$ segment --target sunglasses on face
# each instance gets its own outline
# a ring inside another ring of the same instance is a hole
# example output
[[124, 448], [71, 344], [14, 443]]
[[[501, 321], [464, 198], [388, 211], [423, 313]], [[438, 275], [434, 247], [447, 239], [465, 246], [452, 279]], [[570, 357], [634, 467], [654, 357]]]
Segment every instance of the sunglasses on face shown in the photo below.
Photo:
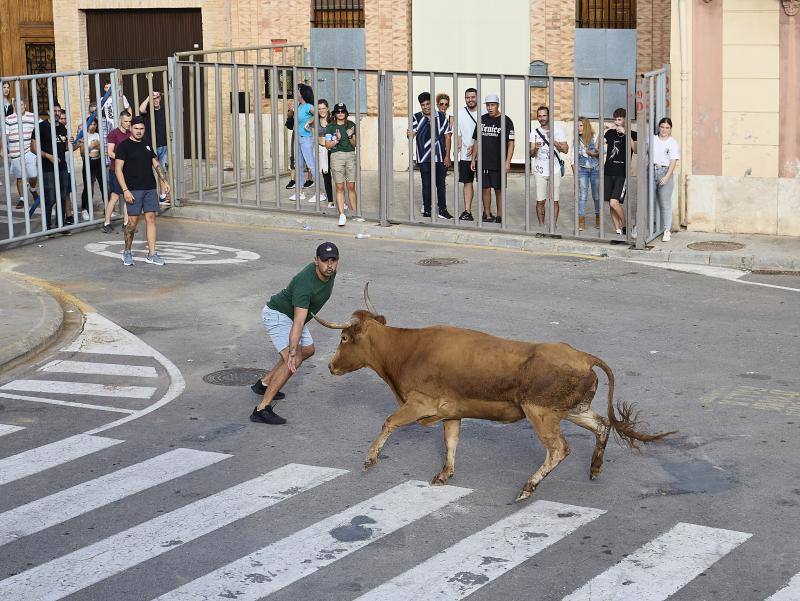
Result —
[[337, 114], [345, 114], [346, 112], [345, 110], [339, 109], [334, 112]]
[[449, 106], [449, 103], [444, 101], [439, 103], [439, 106], [445, 106], [445, 107]]

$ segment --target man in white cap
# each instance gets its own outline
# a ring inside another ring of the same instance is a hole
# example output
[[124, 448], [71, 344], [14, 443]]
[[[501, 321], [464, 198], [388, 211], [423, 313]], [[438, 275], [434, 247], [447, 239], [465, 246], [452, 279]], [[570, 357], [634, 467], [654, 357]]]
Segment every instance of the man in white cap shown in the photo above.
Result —
[[[515, 143], [514, 125], [509, 117], [501, 115], [499, 108], [499, 98], [496, 94], [490, 93], [485, 98], [486, 113], [481, 116], [480, 127], [476, 128], [472, 138], [477, 140], [479, 134], [481, 140], [483, 221], [501, 223], [503, 216], [502, 180], [510, 170]], [[501, 166], [501, 122], [505, 118], [505, 141], [506, 147], [505, 164]], [[496, 216], [491, 213], [491, 189], [495, 190]], [[477, 163], [478, 153], [473, 150], [471, 167], [473, 171], [477, 171]]]
[[250, 416], [250, 421], [274, 425], [286, 424], [286, 419], [276, 414], [272, 408], [272, 400], [284, 398], [280, 390], [297, 370], [303, 361], [311, 357], [315, 351], [313, 340], [306, 325], [313, 315], [319, 312], [332, 293], [339, 257], [338, 247], [331, 242], [324, 242], [317, 247], [314, 261], [301, 270], [282, 291], [272, 296], [262, 310], [262, 321], [273, 344], [280, 354], [280, 358], [274, 367], [250, 388], [257, 394], [262, 395], [262, 400]]

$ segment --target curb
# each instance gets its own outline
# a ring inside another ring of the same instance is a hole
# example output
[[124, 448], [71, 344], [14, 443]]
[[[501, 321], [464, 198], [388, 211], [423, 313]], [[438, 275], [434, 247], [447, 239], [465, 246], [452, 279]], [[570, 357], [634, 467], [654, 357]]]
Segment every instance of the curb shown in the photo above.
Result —
[[64, 311], [59, 301], [53, 296], [41, 288], [29, 282], [10, 273], [0, 273], [0, 279], [4, 288], [15, 290], [14, 298], [24, 298], [26, 302], [38, 303], [41, 309], [41, 316], [36, 325], [26, 333], [14, 333], [15, 339], [9, 344], [4, 345], [0, 352], [0, 373], [4, 372], [15, 364], [37, 354], [46, 348], [61, 334], [64, 324]]
[[635, 250], [624, 244], [551, 238], [540, 238], [530, 235], [492, 231], [478, 231], [455, 228], [400, 224], [382, 228], [372, 220], [359, 225], [349, 220], [347, 228], [340, 228], [332, 217], [313, 213], [290, 213], [276, 210], [226, 206], [194, 205], [172, 206], [170, 217], [204, 222], [263, 227], [285, 230], [327, 232], [338, 235], [355, 236], [368, 233], [369, 238], [451, 244], [462, 244], [480, 247], [543, 254], [577, 255], [602, 259], [630, 259], [647, 262], [695, 264], [730, 268], [746, 271], [755, 269], [773, 271], [789, 271], [800, 270], [800, 259], [783, 256], [761, 256], [732, 252], [709, 252], [651, 247], [643, 251]]

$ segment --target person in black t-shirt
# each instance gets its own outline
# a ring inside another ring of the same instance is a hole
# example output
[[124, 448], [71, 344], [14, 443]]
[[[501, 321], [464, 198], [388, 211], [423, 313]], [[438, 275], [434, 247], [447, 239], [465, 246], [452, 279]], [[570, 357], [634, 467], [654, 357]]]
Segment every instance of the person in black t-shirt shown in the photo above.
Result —
[[155, 125], [155, 141], [153, 138], [151, 127], [149, 110], [150, 98], [146, 98], [140, 105], [139, 109], [145, 120], [146, 135], [145, 139], [156, 148], [157, 159], [166, 171], [168, 157], [166, 116], [165, 111], [162, 105], [162, 96], [160, 91], [154, 90], [152, 94], [152, 105], [153, 117]]
[[[613, 112], [614, 127], [607, 130], [604, 135], [606, 150], [606, 160], [604, 166], [604, 191], [605, 201], [609, 203], [610, 212], [614, 225], [617, 234], [626, 234], [625, 215], [622, 206], [625, 200], [626, 188], [626, 178], [627, 136], [625, 128], [626, 112], [625, 108], [618, 108]], [[636, 152], [637, 133], [631, 130], [631, 154]]]
[[[499, 108], [499, 97], [495, 94], [488, 94], [485, 99], [487, 113], [481, 116], [480, 126], [475, 128], [473, 139], [477, 140], [479, 129], [481, 133], [482, 182], [483, 222], [491, 222], [502, 223], [503, 213], [503, 201], [501, 189], [501, 177], [505, 178], [510, 169], [515, 143], [514, 125], [509, 117], [501, 115]], [[505, 119], [505, 138], [506, 148], [505, 165], [501, 166], [501, 133], [502, 119]], [[491, 214], [491, 189], [495, 190], [496, 212], [496, 217]], [[472, 172], [477, 170], [478, 153], [473, 151], [471, 165]]]
[[[44, 209], [46, 229], [53, 229], [52, 211], [58, 200], [58, 196], [56, 192], [56, 164], [58, 168], [58, 189], [60, 193], [60, 200], [57, 211], [61, 214], [63, 225], [72, 225], [73, 219], [66, 201], [70, 186], [70, 181], [66, 156], [69, 135], [65, 126], [56, 120], [54, 124], [55, 134], [55, 150], [54, 148], [50, 118], [54, 119], [55, 110], [51, 108], [51, 112], [42, 114], [42, 119], [32, 134], [31, 151], [41, 154], [44, 187], [45, 205]], [[56, 217], [56, 228], [59, 221]]]
[[131, 125], [131, 137], [119, 144], [115, 149], [115, 172], [128, 208], [129, 221], [124, 230], [125, 236], [125, 248], [123, 252], [123, 265], [134, 266], [131, 248], [140, 215], [145, 214], [148, 253], [145, 258], [145, 262], [161, 266], [166, 262], [155, 252], [156, 238], [156, 215], [159, 209], [159, 201], [153, 169], [158, 175], [163, 193], [169, 193], [170, 187], [163, 168], [160, 164], [149, 142], [144, 140], [145, 134], [144, 118], [140, 115], [133, 118]]

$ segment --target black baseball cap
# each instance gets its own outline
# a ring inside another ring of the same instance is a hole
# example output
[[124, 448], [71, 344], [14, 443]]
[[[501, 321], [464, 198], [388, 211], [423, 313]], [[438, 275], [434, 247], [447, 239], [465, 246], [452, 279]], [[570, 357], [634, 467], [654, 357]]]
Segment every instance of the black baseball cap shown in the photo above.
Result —
[[334, 114], [338, 111], [344, 111], [346, 115], [350, 115], [345, 104], [343, 103], [338, 103], [336, 104], [335, 104], [332, 111]]
[[339, 252], [337, 247], [334, 243], [330, 242], [325, 242], [318, 246], [316, 252], [317, 257], [324, 261], [332, 258], [339, 260]]

